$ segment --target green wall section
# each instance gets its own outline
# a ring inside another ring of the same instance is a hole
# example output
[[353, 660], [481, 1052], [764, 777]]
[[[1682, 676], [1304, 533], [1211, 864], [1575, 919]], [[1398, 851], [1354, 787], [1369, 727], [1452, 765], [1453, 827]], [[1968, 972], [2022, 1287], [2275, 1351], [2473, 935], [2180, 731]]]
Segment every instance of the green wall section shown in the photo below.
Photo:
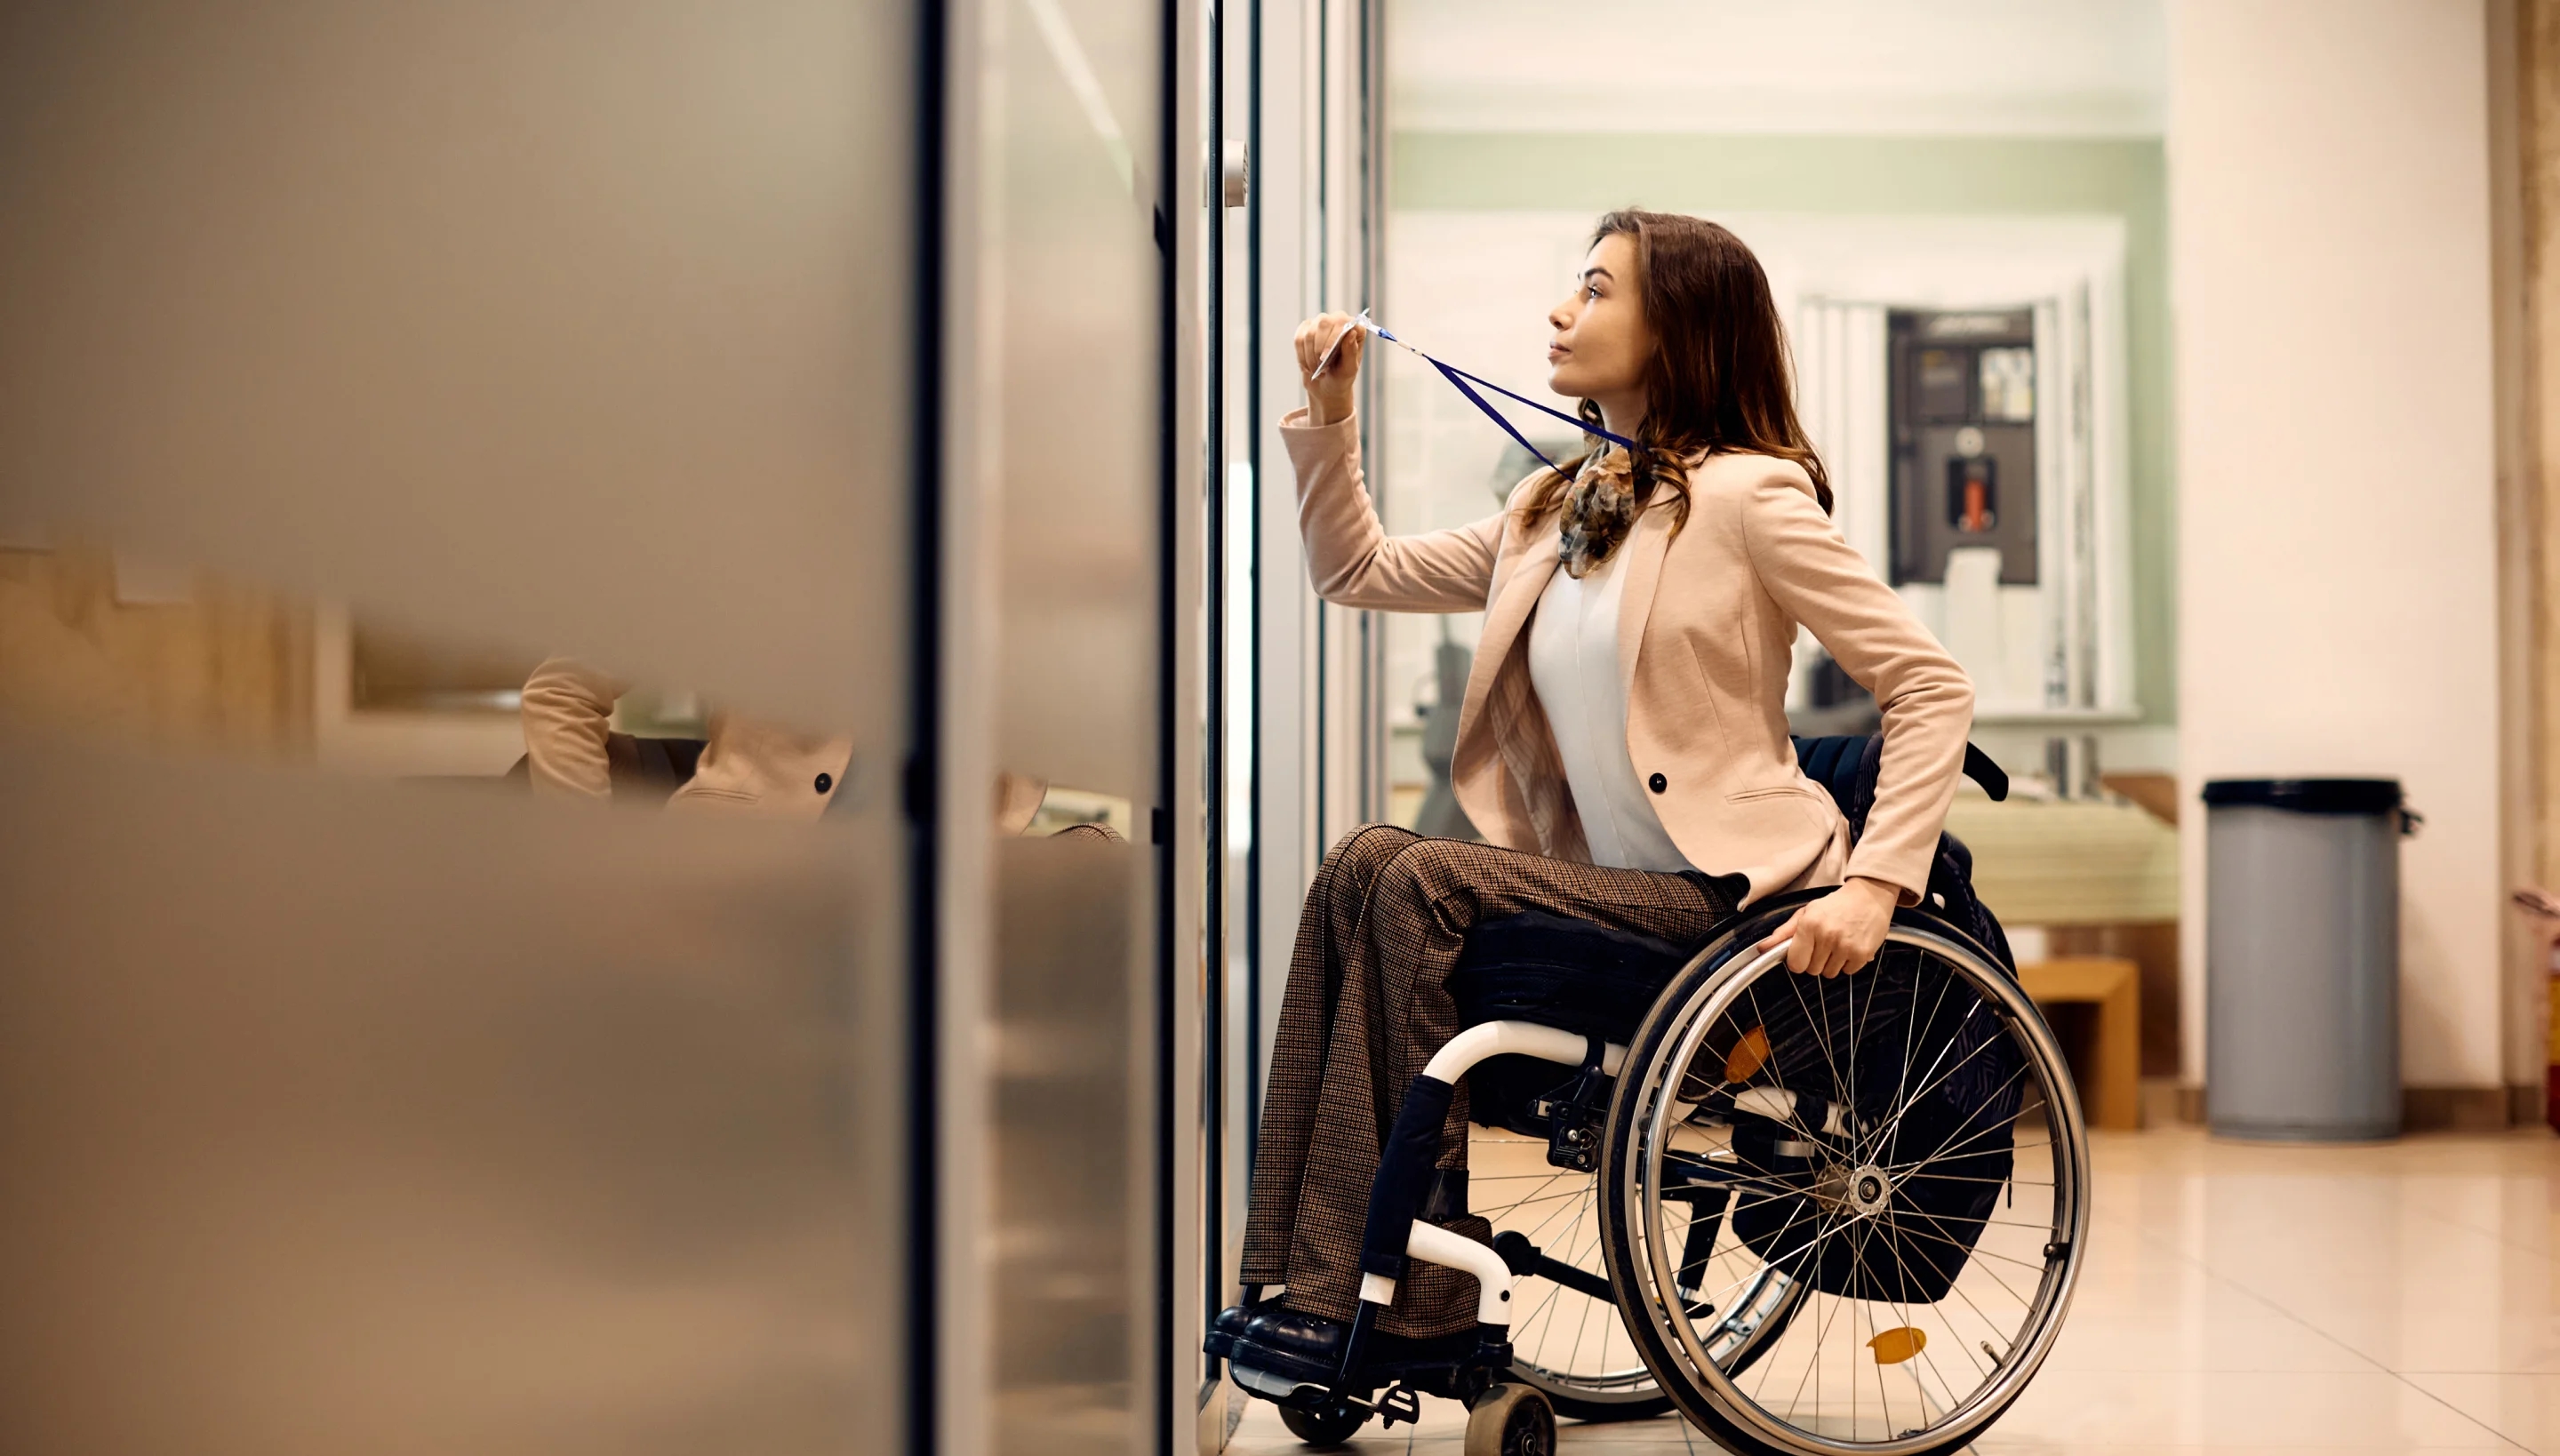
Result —
[[2137, 696], [2149, 725], [2174, 724], [2174, 496], [2169, 390], [2164, 163], [2159, 140], [1597, 134], [1404, 133], [1394, 135], [1390, 166], [1391, 206], [1399, 211], [1605, 210], [1635, 205], [1712, 217], [1721, 211], [1889, 215], [2091, 214], [2121, 216], [2127, 231], [2132, 563]]

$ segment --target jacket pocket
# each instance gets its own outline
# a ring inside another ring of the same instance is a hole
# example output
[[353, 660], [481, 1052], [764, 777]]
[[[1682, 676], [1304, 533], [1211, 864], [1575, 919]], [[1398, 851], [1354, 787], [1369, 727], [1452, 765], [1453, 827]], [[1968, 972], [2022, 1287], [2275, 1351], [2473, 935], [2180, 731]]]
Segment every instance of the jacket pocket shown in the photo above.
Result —
[[753, 806], [761, 802], [760, 796], [750, 791], [715, 786], [704, 786], [697, 783], [690, 783], [678, 789], [678, 795], [689, 801], [717, 803], [726, 805]]
[[1828, 838], [1837, 809], [1824, 791], [1811, 785], [1782, 785], [1737, 791], [1725, 796], [1728, 817], [1737, 833], [1788, 839], [1807, 833]]

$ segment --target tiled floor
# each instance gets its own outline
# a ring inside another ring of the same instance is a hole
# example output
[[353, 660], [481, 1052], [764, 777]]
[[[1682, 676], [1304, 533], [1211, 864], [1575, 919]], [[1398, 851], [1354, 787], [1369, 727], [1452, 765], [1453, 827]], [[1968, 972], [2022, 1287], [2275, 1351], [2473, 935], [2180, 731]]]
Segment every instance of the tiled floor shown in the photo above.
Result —
[[[2386, 1147], [2319, 1148], [2229, 1144], [2186, 1130], [2098, 1136], [2090, 1257], [2063, 1335], [2032, 1387], [1976, 1446], [1983, 1453], [2085, 1452], [2121, 1456], [2177, 1451], [2560, 1451], [2560, 1138], [2534, 1128], [2500, 1136], [2412, 1138]], [[1563, 1426], [1566, 1451], [1714, 1449], [1676, 1417], [1615, 1426]], [[1423, 1423], [1356, 1439], [1354, 1450], [1459, 1456], [1466, 1412], [1449, 1402], [1427, 1401]], [[1251, 1403], [1228, 1448], [1236, 1456], [1293, 1456], [1304, 1451], [1266, 1402]]]

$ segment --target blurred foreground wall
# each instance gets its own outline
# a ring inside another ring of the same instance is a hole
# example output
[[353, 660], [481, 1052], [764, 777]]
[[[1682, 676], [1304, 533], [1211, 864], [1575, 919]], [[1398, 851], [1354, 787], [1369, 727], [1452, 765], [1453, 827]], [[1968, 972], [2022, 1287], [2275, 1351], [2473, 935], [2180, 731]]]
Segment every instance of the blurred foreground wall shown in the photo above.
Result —
[[[0, 1448], [13, 1453], [885, 1451], [904, 1438], [910, 1138], [906, 827], [893, 785], [907, 753], [911, 566], [915, 40], [907, 7], [857, 0], [693, 4], [104, 0], [0, 9]], [[835, 814], [796, 824], [572, 809], [505, 783], [513, 705], [477, 720], [476, 784], [336, 773], [320, 727], [349, 718], [348, 617], [500, 662], [567, 652], [856, 744]], [[324, 617], [341, 648], [320, 672]]]

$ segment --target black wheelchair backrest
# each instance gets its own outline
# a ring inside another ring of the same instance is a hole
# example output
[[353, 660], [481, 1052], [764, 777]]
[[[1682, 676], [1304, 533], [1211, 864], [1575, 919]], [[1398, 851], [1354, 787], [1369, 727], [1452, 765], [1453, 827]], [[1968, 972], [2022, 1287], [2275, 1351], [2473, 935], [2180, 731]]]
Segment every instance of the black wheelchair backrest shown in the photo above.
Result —
[[[1864, 817], [1873, 800], [1882, 739], [1875, 734], [1792, 738], [1801, 769], [1830, 793], [1855, 831], [1862, 829]], [[1994, 801], [2004, 800], [2010, 787], [2007, 775], [1987, 753], [1969, 741], [1963, 763], [1963, 772], [1983, 787]]]
[[[1834, 797], [1848, 823], [1853, 841], [1862, 834], [1864, 821], [1873, 802], [1880, 759], [1881, 738], [1870, 734], [1793, 739], [1801, 767]], [[1981, 942], [1999, 962], [2014, 971], [2014, 960], [2001, 925], [1973, 891], [1971, 851], [1954, 835], [1941, 833], [1926, 897], [1932, 910]], [[1968, 742], [1962, 771], [1981, 785], [1994, 801], [2005, 800], [2010, 785], [2006, 775], [1987, 753]]]

